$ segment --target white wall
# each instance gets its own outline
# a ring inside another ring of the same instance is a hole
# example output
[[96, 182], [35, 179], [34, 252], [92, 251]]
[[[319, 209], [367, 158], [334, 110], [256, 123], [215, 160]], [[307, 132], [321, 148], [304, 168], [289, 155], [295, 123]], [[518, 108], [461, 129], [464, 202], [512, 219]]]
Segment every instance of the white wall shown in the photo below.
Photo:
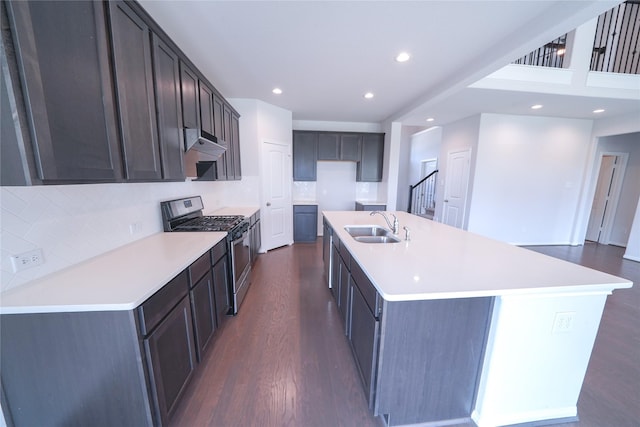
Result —
[[442, 127], [434, 127], [411, 135], [409, 183], [414, 184], [422, 178], [421, 173], [421, 161], [431, 159], [437, 159], [440, 154], [440, 149], [442, 142]]
[[473, 194], [470, 209], [468, 230], [500, 240], [516, 244], [572, 244], [572, 231], [577, 218], [581, 189], [590, 148], [592, 121], [584, 120], [489, 114], [483, 114], [481, 118]]
[[468, 195], [468, 199], [464, 215], [465, 219], [462, 228], [466, 230], [468, 226], [469, 213], [470, 203], [473, 198], [475, 166], [477, 151], [480, 115], [463, 119], [443, 127], [442, 134], [442, 142], [438, 156], [439, 161], [438, 186], [436, 192], [436, 206], [434, 220], [441, 221], [443, 217], [443, 206], [445, 181], [447, 170], [447, 163], [448, 153], [468, 149], [471, 151]]
[[411, 175], [412, 165], [412, 146], [413, 136], [423, 130], [423, 127], [407, 126], [402, 126], [401, 131], [400, 144], [398, 156], [398, 166], [397, 196], [396, 209], [407, 212], [409, 196], [409, 186], [417, 181], [417, 179], [412, 179]]
[[[159, 205], [160, 201], [195, 195], [202, 195], [205, 208], [212, 210], [224, 206], [226, 201], [234, 192], [226, 192], [232, 186], [219, 182], [188, 182], [174, 183], [149, 183], [103, 184], [15, 187], [0, 187], [1, 216], [0, 221], [1, 245], [1, 275], [2, 291], [12, 288], [144, 237], [163, 231]], [[9, 256], [42, 247], [45, 264], [13, 274]], [[130, 224], [138, 224], [139, 232], [130, 233]]]

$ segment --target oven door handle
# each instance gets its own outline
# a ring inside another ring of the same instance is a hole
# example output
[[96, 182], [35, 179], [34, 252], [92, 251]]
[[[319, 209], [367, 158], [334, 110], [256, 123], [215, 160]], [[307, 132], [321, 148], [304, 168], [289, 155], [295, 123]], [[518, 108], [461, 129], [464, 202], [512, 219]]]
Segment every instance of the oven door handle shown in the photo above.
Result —
[[245, 231], [240, 235], [237, 235], [237, 238], [234, 239], [233, 236], [230, 236], [231, 242], [233, 244], [235, 244], [244, 240], [248, 238], [249, 232], [247, 231], [249, 230]]

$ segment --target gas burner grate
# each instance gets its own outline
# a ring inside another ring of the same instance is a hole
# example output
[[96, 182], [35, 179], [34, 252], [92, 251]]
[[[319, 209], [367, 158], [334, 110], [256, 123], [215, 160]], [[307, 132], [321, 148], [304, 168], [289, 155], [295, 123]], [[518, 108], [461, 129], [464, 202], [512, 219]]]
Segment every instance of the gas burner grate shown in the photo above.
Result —
[[190, 231], [230, 231], [244, 220], [244, 217], [240, 216], [201, 216], [203, 217], [198, 217], [182, 224], [176, 227], [175, 230]]

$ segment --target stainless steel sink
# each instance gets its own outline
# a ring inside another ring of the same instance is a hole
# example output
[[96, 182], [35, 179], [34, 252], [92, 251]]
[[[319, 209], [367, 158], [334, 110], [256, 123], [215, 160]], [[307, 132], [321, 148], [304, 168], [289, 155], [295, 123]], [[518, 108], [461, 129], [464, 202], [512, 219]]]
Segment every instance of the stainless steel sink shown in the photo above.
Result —
[[357, 241], [365, 243], [396, 243], [400, 241], [391, 231], [383, 227], [376, 225], [359, 225], [355, 226], [344, 226], [345, 230]]
[[401, 240], [392, 235], [387, 236], [360, 236], [354, 237], [355, 241], [366, 243], [397, 243]]

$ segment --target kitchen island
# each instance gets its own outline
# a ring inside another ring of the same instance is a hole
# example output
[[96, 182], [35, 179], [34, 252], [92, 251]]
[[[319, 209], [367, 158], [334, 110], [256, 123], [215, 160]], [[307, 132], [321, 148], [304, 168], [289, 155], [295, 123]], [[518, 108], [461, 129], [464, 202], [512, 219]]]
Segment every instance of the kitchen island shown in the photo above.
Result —
[[[546, 420], [558, 422], [577, 419], [576, 405], [606, 299], [613, 290], [632, 287], [630, 281], [480, 236], [402, 212], [396, 212], [400, 226], [397, 243], [360, 243], [345, 230], [346, 226], [369, 225], [388, 226], [380, 215], [370, 216], [368, 212], [344, 212], [324, 211], [325, 234], [330, 242], [324, 253], [328, 279], [339, 306], [371, 409], [389, 425], [424, 423], [442, 425], [473, 420], [479, 427], [506, 425]], [[410, 229], [410, 240], [406, 242], [403, 227]]]

